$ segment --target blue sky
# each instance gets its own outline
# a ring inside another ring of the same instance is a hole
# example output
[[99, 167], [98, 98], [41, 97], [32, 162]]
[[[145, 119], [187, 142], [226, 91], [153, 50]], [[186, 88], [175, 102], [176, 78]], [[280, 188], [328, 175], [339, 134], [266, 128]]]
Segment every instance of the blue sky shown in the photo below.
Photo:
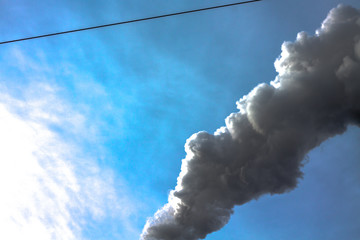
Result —
[[[285, 41], [294, 41], [298, 32], [303, 31], [313, 34], [331, 9], [342, 2], [360, 8], [359, 1], [307, 1], [264, 0], [261, 2], [224, 9], [151, 21], [0, 46], [0, 125], [2, 133], [0, 139], [2, 201], [0, 223], [8, 230], [0, 234], [3, 239], [21, 239], [25, 236], [38, 239], [138, 239], [146, 220], [167, 202], [169, 191], [175, 187], [181, 164], [181, 159], [185, 157], [184, 146], [186, 139], [202, 129], [211, 133], [224, 124], [224, 119], [232, 112], [237, 112], [235, 102], [261, 82], [271, 82], [277, 76], [273, 63], [281, 52], [281, 44]], [[261, 239], [356, 239], [360, 237], [360, 174], [359, 128], [351, 127], [345, 134], [331, 139], [309, 153], [309, 161], [304, 168], [304, 178], [297, 189], [284, 195], [267, 196], [235, 208], [235, 214], [224, 228], [206, 238], [210, 240]], [[1, 41], [65, 30], [222, 4], [230, 1], [121, 1], [18, 1], [2, 0], [0, 11]]]

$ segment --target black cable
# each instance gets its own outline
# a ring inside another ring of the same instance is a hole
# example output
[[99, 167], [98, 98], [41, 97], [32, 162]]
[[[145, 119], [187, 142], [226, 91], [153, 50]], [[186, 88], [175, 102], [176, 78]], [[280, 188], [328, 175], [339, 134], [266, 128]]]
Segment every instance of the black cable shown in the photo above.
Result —
[[197, 12], [227, 7], [255, 2], [261, 1], [263, 0], [250, 0], [252, 1], [247, 1], [229, 4], [210, 7], [199, 9], [191, 10], [180, 12], [162, 15], [144, 18], [131, 20], [120, 22], [102, 25], [90, 27], [71, 30], [60, 32], [53, 33], [42, 35], [35, 36], [12, 40], [0, 42], [0, 44], [5, 44], [22, 41], [30, 40], [40, 38], [48, 37], [52, 36], [65, 34], [94, 29], [113, 26], [143, 21], [161, 18], [179, 15]]

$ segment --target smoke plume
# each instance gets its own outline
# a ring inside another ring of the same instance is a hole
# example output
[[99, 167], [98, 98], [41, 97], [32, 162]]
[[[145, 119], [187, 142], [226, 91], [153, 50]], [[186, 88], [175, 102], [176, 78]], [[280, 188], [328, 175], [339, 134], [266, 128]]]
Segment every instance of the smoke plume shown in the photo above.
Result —
[[269, 85], [264, 83], [259, 85], [236, 103], [239, 112], [230, 114], [225, 120], [226, 126], [219, 129], [213, 134], [199, 132], [193, 135], [186, 141], [185, 148], [187, 155], [183, 160], [176, 188], [169, 194], [169, 202], [161, 209], [146, 224], [140, 239], [145, 240], [192, 240], [203, 239], [210, 233], [221, 229], [228, 221], [235, 205], [240, 205], [266, 194], [281, 194], [295, 188], [302, 173], [303, 160], [308, 152], [332, 136], [343, 133], [349, 124], [360, 124], [360, 10], [347, 6], [340, 5], [330, 12], [313, 37], [304, 32], [298, 34], [295, 42], [285, 42], [282, 46], [282, 53], [275, 63], [278, 74], [275, 80]]

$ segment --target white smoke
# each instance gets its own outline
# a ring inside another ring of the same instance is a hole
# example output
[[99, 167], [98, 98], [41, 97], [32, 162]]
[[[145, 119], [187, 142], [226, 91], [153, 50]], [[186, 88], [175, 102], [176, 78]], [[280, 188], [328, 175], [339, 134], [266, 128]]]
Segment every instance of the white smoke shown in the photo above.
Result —
[[343, 133], [349, 124], [360, 124], [360, 11], [348, 6], [340, 5], [330, 12], [315, 36], [310, 36], [304, 32], [299, 33], [295, 42], [284, 42], [281, 55], [274, 63], [279, 76], [270, 84], [260, 84], [236, 103], [240, 112], [231, 114], [226, 119], [226, 127], [219, 128], [213, 135], [206, 132], [196, 133], [187, 140], [185, 147], [187, 155], [183, 161], [176, 188], [170, 193], [169, 202], [147, 222], [140, 238], [144, 240], [192, 240], [203, 239], [210, 233], [221, 229], [228, 221], [235, 205], [240, 205], [266, 194], [280, 194], [291, 190], [297, 186], [298, 179], [302, 176], [303, 159], [308, 152], [332, 136]]

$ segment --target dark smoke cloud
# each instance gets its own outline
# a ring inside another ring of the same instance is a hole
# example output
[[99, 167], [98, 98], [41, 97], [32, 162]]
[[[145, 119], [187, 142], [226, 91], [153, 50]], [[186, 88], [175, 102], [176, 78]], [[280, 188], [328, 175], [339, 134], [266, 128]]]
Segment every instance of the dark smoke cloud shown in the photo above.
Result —
[[192, 240], [203, 239], [210, 233], [221, 229], [228, 221], [235, 205], [240, 205], [266, 194], [280, 194], [291, 190], [297, 186], [298, 179], [302, 176], [303, 159], [309, 151], [330, 137], [344, 132], [349, 124], [359, 124], [360, 116], [360, 14], [359, 10], [341, 4], [330, 12], [315, 36], [310, 36], [303, 32], [299, 33], [295, 42], [284, 42], [281, 55], [274, 64], [279, 74], [271, 84], [261, 84], [237, 102], [239, 113], [233, 113], [226, 118], [226, 127], [219, 128], [213, 135], [206, 132], [196, 133], [187, 140], [185, 147], [187, 155], [183, 161], [176, 188], [169, 194], [169, 202], [148, 221], [141, 236], [141, 240]]

